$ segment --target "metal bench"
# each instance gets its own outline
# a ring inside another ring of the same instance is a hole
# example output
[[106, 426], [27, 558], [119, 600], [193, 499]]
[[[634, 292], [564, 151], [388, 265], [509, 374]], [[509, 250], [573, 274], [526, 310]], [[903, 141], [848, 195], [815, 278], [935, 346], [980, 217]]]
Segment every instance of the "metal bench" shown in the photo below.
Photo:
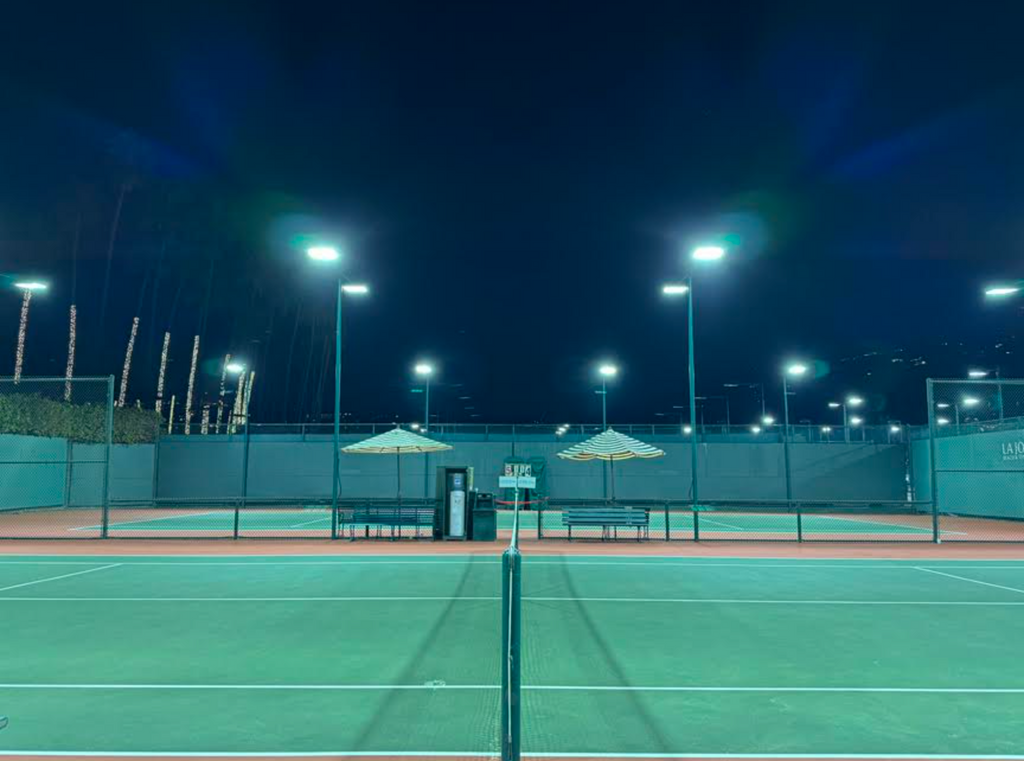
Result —
[[422, 537], [421, 529], [426, 526], [432, 530], [434, 525], [435, 511], [433, 507], [424, 507], [395, 505], [379, 506], [362, 505], [349, 508], [345, 507], [340, 509], [340, 523], [343, 533], [346, 526], [348, 526], [350, 538], [355, 540], [357, 526], [364, 526], [365, 531], [364, 536], [369, 539], [371, 526], [376, 527], [376, 537], [381, 537], [384, 528], [390, 528], [390, 539], [402, 538], [402, 527], [415, 527], [417, 539]]
[[573, 507], [563, 509], [562, 516], [563, 525], [568, 528], [568, 539], [572, 540], [572, 530], [574, 526], [594, 527], [599, 525], [602, 529], [602, 540], [617, 539], [617, 531], [618, 527], [635, 528], [637, 541], [649, 537], [649, 511], [642, 508]]

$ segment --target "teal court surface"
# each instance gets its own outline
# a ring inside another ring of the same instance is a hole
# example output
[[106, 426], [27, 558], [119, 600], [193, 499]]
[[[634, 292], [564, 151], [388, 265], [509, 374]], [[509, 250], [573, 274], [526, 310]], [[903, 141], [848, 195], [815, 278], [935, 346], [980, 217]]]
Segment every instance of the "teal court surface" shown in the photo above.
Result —
[[[932, 538], [931, 516], [926, 514], [876, 515], [859, 513], [850, 515], [836, 514], [808, 514], [801, 516], [799, 529], [805, 538], [845, 538], [919, 540], [926, 541]], [[110, 519], [110, 534], [232, 534], [235, 522], [235, 511], [229, 508], [183, 510], [149, 509], [113, 510]], [[700, 512], [697, 521], [700, 533], [706, 538], [731, 538], [754, 537], [788, 539], [798, 535], [797, 514], [774, 511], [742, 512], [705, 510]], [[318, 507], [303, 509], [242, 509], [238, 515], [239, 531], [244, 534], [263, 533], [300, 534], [325, 533], [331, 530], [330, 508]], [[540, 522], [544, 536], [566, 536], [561, 512], [553, 509], [541, 512], [527, 511], [521, 512], [521, 528], [528, 536], [535, 536]], [[693, 538], [695, 520], [691, 511], [684, 510], [667, 513], [670, 538]], [[651, 510], [649, 532], [651, 539], [666, 538], [666, 513], [661, 510]], [[94, 532], [100, 527], [90, 520], [96, 517], [68, 525], [69, 532]], [[513, 519], [511, 510], [499, 510], [498, 515], [498, 530], [509, 531], [512, 527]], [[341, 524], [340, 531], [363, 535], [365, 524]], [[583, 529], [574, 532], [574, 536], [584, 538], [600, 534], [600, 529]], [[415, 529], [405, 527], [402, 536], [415, 536]], [[620, 538], [627, 538], [636, 531], [621, 530]], [[420, 532], [429, 536], [430, 529]]]
[[[1021, 718], [1024, 714], [1024, 562], [1001, 560], [783, 560], [606, 555], [544, 556], [525, 550], [523, 572], [523, 750], [527, 755], [701, 757], [1024, 758]], [[409, 555], [377, 556], [0, 556], [0, 714], [11, 717], [0, 737], [0, 755], [107, 754], [210, 756], [253, 753], [494, 757], [499, 747], [501, 624], [499, 556]]]

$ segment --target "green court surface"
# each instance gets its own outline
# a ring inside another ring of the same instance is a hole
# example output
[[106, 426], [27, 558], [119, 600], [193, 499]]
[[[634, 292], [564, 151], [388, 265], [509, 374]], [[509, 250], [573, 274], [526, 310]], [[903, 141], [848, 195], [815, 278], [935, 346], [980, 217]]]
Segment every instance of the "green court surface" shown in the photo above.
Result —
[[[523, 568], [523, 747], [527, 754], [785, 756], [1023, 758], [1021, 720], [1024, 715], [1024, 561], [771, 560], [605, 556], [527, 556]], [[0, 755], [72, 753], [194, 754], [287, 753], [493, 756], [499, 748], [500, 558], [488, 556], [299, 557], [0, 557], [0, 713], [11, 717], [0, 737]]]
[[[824, 515], [810, 514], [802, 516], [802, 532], [811, 538], [815, 535], [914, 535], [926, 538], [931, 537], [930, 515]], [[110, 532], [200, 532], [233, 533], [234, 511], [230, 509], [181, 511], [167, 515], [165, 510], [155, 517], [147, 517], [147, 510], [116, 510], [111, 514]], [[699, 528], [706, 535], [753, 534], [791, 536], [797, 533], [797, 517], [793, 513], [709, 511], [700, 512]], [[245, 509], [239, 512], [239, 528], [241, 532], [300, 532], [329, 531], [331, 524], [329, 507], [288, 510]], [[681, 511], [668, 514], [672, 534], [691, 535], [694, 528], [693, 512]], [[543, 511], [543, 533], [554, 536], [565, 534], [560, 511]], [[651, 511], [649, 532], [653, 538], [663, 538], [665, 531], [665, 512]], [[539, 513], [525, 510], [521, 515], [521, 529], [531, 535], [536, 532]], [[512, 511], [502, 510], [498, 514], [498, 529], [512, 530]], [[584, 539], [588, 533], [600, 533], [600, 529], [581, 529], [575, 534]], [[356, 534], [363, 533], [363, 524], [341, 526], [343, 532], [355, 527]], [[97, 530], [97, 525], [86, 525], [71, 530]], [[403, 536], [415, 536], [415, 529], [404, 528]], [[631, 530], [623, 530], [621, 536], [625, 538], [631, 535]]]

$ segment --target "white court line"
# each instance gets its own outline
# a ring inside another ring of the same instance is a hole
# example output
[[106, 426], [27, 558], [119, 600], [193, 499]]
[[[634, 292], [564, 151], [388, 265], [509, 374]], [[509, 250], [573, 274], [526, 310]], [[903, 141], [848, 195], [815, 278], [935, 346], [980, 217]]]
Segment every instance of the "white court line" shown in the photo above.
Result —
[[[1024, 602], [992, 601], [843, 600], [808, 600], [709, 598], [643, 598], [523, 596], [523, 602], [536, 602], [679, 604], [766, 605], [794, 605], [881, 606], [1024, 607]], [[0, 597], [0, 604], [7, 602], [242, 602], [262, 603], [275, 602], [458, 602], [496, 602], [502, 600], [501, 596], [305, 596], [301, 597]]]
[[[948, 754], [838, 753], [769, 753], [755, 754], [733, 753], [607, 753], [585, 752], [524, 752], [520, 755], [525, 758], [640, 759], [771, 759], [843, 760], [852, 759], [868, 761], [1023, 761], [1024, 755]], [[499, 755], [493, 751], [326, 751], [300, 752], [253, 752], [137, 751], [40, 751], [16, 750], [0, 750], [0, 756], [51, 757], [83, 757], [202, 758], [329, 758], [372, 757], [407, 758], [471, 758], [494, 759]]]
[[[322, 522], [326, 522], [325, 528], [330, 526], [330, 515], [325, 516], [319, 516], [314, 519], [300, 523], [288, 526], [285, 530], [291, 530], [310, 525], [314, 523]], [[251, 530], [261, 530], [259, 529], [248, 529]], [[274, 529], [266, 529], [270, 531]]]
[[[152, 522], [168, 520], [178, 520], [211, 515], [220, 515], [224, 511], [206, 511], [206, 512], [183, 515], [164, 516], [130, 521], [118, 521], [109, 524], [108, 530], [130, 525], [143, 524], [147, 524]], [[100, 525], [74, 527], [71, 531], [95, 530], [99, 530], [103, 527]], [[128, 508], [116, 508], [115, 506], [114, 510], [121, 509], [130, 509]], [[179, 508], [166, 508], [169, 509], [181, 509]], [[206, 529], [209, 530], [221, 530], [219, 529]]]
[[[108, 690], [131, 691], [317, 691], [347, 692], [376, 691], [432, 691], [445, 690], [468, 691], [500, 691], [500, 684], [296, 684], [200, 684], [44, 683], [0, 683], [0, 690], [68, 690], [85, 691]], [[1024, 695], [1024, 687], [895, 687], [873, 686], [721, 686], [696, 685], [690, 686], [609, 685], [522, 685], [523, 691], [594, 692], [663, 692], [686, 693], [869, 693], [892, 694], [1001, 694]]]
[[1013, 592], [1021, 594], [1024, 594], [1024, 589], [1006, 586], [961, 576], [940, 571], [925, 567], [916, 566], [915, 570], [959, 580], [985, 586]]
[[[739, 531], [740, 532], [758, 532], [756, 528], [747, 528], [738, 526], [709, 518], [698, 519], [696, 523], [703, 524], [710, 523]], [[779, 529], [764, 531], [763, 533], [790, 533]], [[695, 524], [691, 522], [689, 529], [692, 531]], [[795, 521], [793, 531], [795, 532]]]
[[92, 568], [66, 574], [16, 584], [0, 588], [0, 592], [4, 592], [30, 586], [78, 576], [112, 568], [119, 567], [120, 563], [106, 565]]

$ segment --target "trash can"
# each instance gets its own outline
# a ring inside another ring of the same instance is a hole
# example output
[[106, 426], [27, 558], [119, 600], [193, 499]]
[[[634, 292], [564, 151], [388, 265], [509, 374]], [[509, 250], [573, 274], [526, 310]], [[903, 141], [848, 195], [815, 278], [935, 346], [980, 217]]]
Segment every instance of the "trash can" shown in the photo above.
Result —
[[477, 492], [475, 498], [472, 513], [472, 541], [487, 541], [494, 542], [497, 538], [496, 511], [493, 494]]

